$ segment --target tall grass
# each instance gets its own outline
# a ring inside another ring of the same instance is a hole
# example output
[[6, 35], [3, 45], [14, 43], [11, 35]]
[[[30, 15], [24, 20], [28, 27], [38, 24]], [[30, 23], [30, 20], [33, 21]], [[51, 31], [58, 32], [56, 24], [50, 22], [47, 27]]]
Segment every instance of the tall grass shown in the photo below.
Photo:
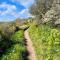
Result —
[[23, 36], [24, 32], [25, 31], [21, 30], [12, 35], [11, 39], [12, 43], [11, 47], [7, 49], [6, 50], [6, 51], [2, 56], [0, 59], [1, 60], [24, 60], [26, 50], [25, 46], [23, 42], [25, 41], [23, 41], [24, 37], [24, 34]]
[[29, 29], [29, 33], [32, 41], [35, 48], [36, 54], [38, 55], [36, 55], [38, 59], [39, 60], [60, 60], [60, 30], [53, 28], [48, 27], [50, 26], [43, 26], [45, 25], [35, 27], [37, 26], [33, 25], [32, 25]]

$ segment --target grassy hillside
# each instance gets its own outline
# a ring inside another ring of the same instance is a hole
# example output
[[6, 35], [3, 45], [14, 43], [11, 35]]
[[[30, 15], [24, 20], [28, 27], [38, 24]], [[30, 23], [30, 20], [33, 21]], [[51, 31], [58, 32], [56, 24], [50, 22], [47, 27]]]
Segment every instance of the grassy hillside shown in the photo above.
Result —
[[25, 50], [27, 50], [25, 46], [26, 42], [24, 40], [24, 31], [29, 28], [29, 34], [31, 39], [33, 43], [34, 48], [35, 48], [37, 59], [38, 60], [60, 60], [60, 29], [58, 29], [54, 27], [55, 28], [45, 25], [39, 25], [35, 22], [37, 21], [31, 20], [32, 21], [28, 20], [27, 21], [22, 23], [22, 24], [21, 26], [19, 22], [19, 25], [18, 22], [14, 23], [9, 23], [11, 24], [5, 23], [6, 24], [1, 23], [0, 28], [0, 60], [24, 60], [25, 59], [26, 60], [26, 55], [27, 51]]
[[[4, 36], [3, 40], [1, 35], [0, 44], [0, 51], [1, 57], [0, 55], [0, 60], [24, 60], [26, 56], [25, 53], [26, 53], [26, 49], [24, 43], [24, 32], [25, 31], [22, 30], [18, 31], [11, 35], [11, 36], [8, 40], [7, 38], [9, 35], [7, 37], [3, 34], [4, 35], [3, 38]], [[2, 54], [1, 52], [2, 49]]]
[[36, 54], [38, 60], [60, 60], [60, 30], [53, 28], [51, 28], [47, 26], [41, 25], [43, 26], [38, 26], [36, 27], [35, 25], [31, 25], [31, 27], [29, 29], [29, 33], [32, 41], [35, 48]]

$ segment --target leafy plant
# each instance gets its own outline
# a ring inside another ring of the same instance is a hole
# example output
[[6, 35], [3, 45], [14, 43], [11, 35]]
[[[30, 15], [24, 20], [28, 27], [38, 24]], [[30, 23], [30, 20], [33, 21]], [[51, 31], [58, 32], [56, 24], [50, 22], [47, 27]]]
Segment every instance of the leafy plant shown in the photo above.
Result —
[[[51, 28], [48, 26], [46, 26], [42, 25], [37, 27], [34, 25], [32, 25], [29, 30], [29, 33], [32, 41], [35, 48], [38, 60], [59, 60], [57, 58], [60, 58], [60, 55], [58, 57], [57, 54], [60, 54], [59, 52], [60, 52], [60, 30], [52, 28]], [[56, 59], [54, 59], [54, 58], [56, 55]]]

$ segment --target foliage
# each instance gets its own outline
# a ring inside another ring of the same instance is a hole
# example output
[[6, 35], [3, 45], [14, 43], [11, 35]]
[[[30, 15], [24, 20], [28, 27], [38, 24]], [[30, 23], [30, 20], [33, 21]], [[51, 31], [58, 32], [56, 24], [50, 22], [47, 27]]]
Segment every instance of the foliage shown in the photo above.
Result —
[[23, 41], [24, 37], [24, 32], [25, 31], [21, 30], [12, 35], [11, 40], [16, 42], [20, 42]]
[[1, 60], [23, 60], [23, 55], [22, 57], [23, 53], [24, 51], [25, 53], [25, 47], [20, 45], [21, 44], [16, 44], [11, 47], [12, 48], [7, 49], [6, 53], [1, 57]]
[[[25, 31], [21, 30], [16, 32], [8, 39], [4, 40], [5, 38], [4, 39], [5, 36], [4, 34], [6, 33], [2, 34], [1, 36], [0, 45], [0, 60], [24, 60], [26, 57], [25, 52], [26, 54], [26, 49], [24, 43], [24, 34], [23, 36], [24, 32]], [[1, 56], [1, 52], [2, 50], [2, 54]], [[2, 37], [4, 35], [3, 39]], [[9, 36], [9, 35], [8, 34], [8, 36]], [[7, 38], [8, 37], [6, 37], [6, 38]]]
[[[37, 55], [36, 55], [38, 59], [38, 60], [59, 60], [60, 58], [60, 30], [52, 28], [51, 28], [48, 26], [44, 26], [44, 25], [36, 27], [37, 26], [33, 25], [29, 28], [29, 33], [32, 41], [35, 48], [36, 52]], [[56, 56], [56, 59], [55, 58]]]

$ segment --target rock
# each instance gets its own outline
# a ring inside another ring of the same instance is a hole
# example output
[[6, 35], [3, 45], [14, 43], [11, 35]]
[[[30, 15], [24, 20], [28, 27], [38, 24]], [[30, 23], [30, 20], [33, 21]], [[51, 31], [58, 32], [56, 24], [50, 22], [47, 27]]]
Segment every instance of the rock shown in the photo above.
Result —
[[50, 21], [54, 21], [55, 24], [60, 24], [60, 0], [54, 0], [53, 4], [52, 5], [51, 9], [46, 12], [42, 19], [43, 23], [45, 23]]
[[60, 24], [60, 19], [58, 19], [55, 23], [55, 25]]

